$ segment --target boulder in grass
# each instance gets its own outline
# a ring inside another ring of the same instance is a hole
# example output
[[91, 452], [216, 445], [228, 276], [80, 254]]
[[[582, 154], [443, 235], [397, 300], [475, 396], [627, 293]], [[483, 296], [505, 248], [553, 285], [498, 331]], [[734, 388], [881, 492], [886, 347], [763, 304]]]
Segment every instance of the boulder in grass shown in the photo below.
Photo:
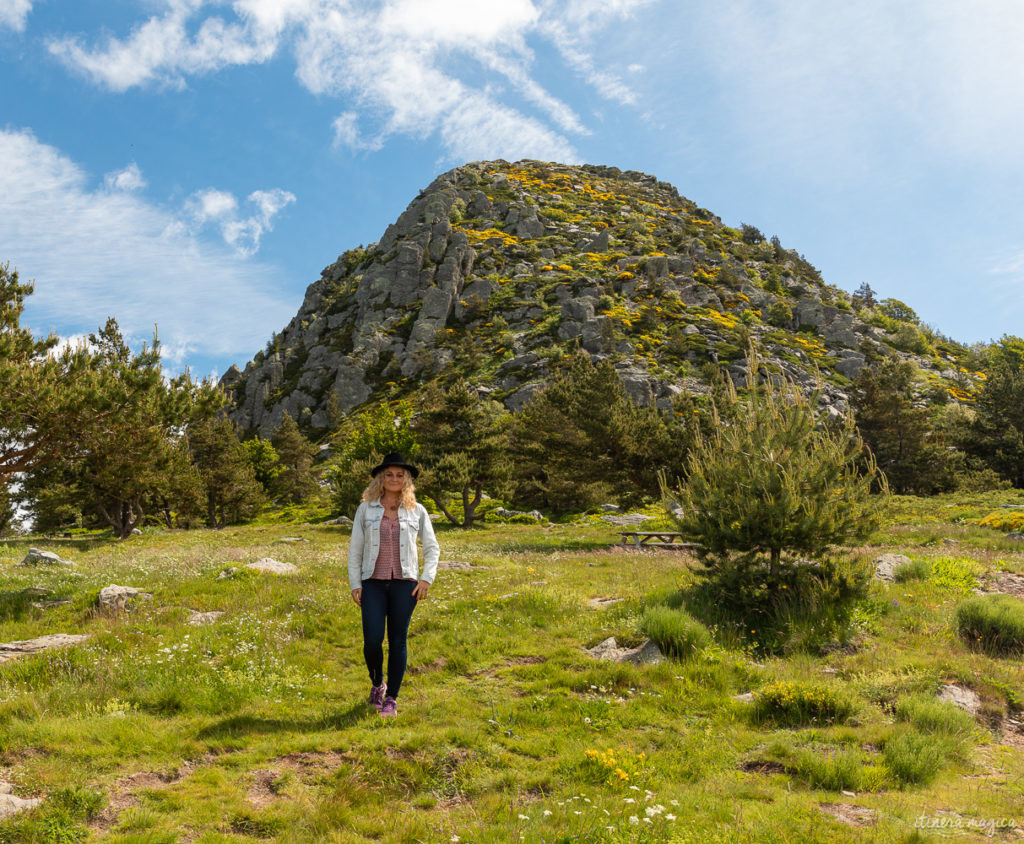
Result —
[[224, 611], [210, 611], [206, 612], [192, 611], [187, 620], [188, 624], [194, 626], [201, 626], [211, 624], [217, 621], [220, 617], [224, 615]]
[[33, 654], [47, 650], [75, 645], [89, 638], [89, 634], [71, 634], [57, 633], [42, 636], [27, 640], [22, 640], [4, 643], [0, 643], [0, 664], [22, 656]]
[[939, 700], [950, 703], [974, 716], [978, 715], [981, 710], [981, 699], [972, 689], [954, 684], [945, 684], [939, 692]]
[[151, 600], [153, 596], [133, 587], [112, 584], [100, 590], [98, 601], [100, 608], [111, 612], [127, 611], [135, 603], [140, 600]]
[[0, 782], [0, 820], [35, 807], [39, 805], [42, 801], [38, 798], [22, 798], [12, 794], [12, 784], [5, 782]]
[[874, 560], [876, 575], [878, 579], [891, 582], [894, 580], [894, 572], [901, 566], [911, 562], [910, 558], [901, 554], [886, 553], [881, 555]]
[[664, 661], [664, 656], [656, 644], [650, 640], [646, 640], [643, 644], [635, 648], [621, 648], [614, 637], [609, 637], [585, 652], [594, 658], [605, 661], [628, 662], [635, 664], [656, 664]]
[[298, 568], [294, 565], [290, 563], [280, 562], [268, 557], [256, 561], [247, 565], [246, 568], [272, 574], [283, 575], [288, 575], [298, 573]]
[[74, 566], [74, 563], [63, 559], [54, 552], [46, 551], [35, 548], [30, 548], [27, 555], [21, 563], [22, 566]]

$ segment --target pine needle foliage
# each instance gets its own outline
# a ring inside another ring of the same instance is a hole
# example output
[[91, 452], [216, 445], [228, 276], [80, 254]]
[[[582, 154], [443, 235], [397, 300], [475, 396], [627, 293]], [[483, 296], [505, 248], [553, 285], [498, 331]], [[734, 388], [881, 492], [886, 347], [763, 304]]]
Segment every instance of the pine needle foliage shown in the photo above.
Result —
[[[784, 554], [789, 557], [821, 555], [834, 545], [863, 540], [878, 526], [882, 497], [871, 495], [872, 482], [887, 492], [884, 479], [871, 459], [861, 471], [862, 443], [849, 416], [837, 422], [818, 420], [815, 415], [816, 396], [807, 397], [792, 383], [770, 379], [758, 386], [753, 375], [748, 381], [746, 395], [742, 400], [730, 384], [724, 394], [728, 415], [716, 409], [716, 417], [727, 416], [729, 423], [713, 425], [711, 431], [698, 436], [688, 457], [686, 482], [670, 491], [662, 478], [666, 497], [675, 497], [683, 507], [672, 512], [682, 532], [701, 544], [704, 563], [713, 569], [737, 554], [748, 555], [753, 563], [767, 555], [772, 575], [778, 572]], [[757, 361], [750, 352], [751, 373], [757, 372]]]

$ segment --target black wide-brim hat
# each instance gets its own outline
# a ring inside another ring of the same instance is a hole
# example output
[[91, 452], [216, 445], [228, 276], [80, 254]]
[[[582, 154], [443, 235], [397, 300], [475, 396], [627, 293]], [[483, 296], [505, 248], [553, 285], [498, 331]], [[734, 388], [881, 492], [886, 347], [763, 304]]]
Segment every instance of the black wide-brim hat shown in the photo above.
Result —
[[397, 466], [402, 468], [409, 472], [414, 479], [418, 476], [419, 472], [418, 468], [406, 462], [401, 453], [393, 452], [385, 455], [380, 464], [371, 470], [371, 476], [375, 477], [386, 468], [393, 466]]

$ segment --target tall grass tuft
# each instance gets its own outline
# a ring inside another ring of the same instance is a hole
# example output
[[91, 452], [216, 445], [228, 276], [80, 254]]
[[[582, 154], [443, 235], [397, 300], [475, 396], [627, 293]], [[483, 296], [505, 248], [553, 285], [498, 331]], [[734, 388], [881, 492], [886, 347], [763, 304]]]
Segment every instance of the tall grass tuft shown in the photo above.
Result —
[[898, 729], [884, 743], [883, 756], [886, 767], [895, 780], [901, 785], [925, 785], [934, 780], [953, 752], [953, 742], [949, 737], [934, 735], [925, 735], [913, 729]]
[[864, 780], [861, 753], [855, 749], [843, 750], [825, 755], [816, 753], [808, 749], [804, 749], [797, 754], [792, 768], [795, 773], [812, 787], [832, 791], [859, 790]]
[[918, 558], [910, 561], [899, 566], [893, 571], [893, 580], [898, 583], [902, 583], [915, 580], [920, 581], [924, 581], [928, 579], [932, 572], [932, 565], [930, 561], [922, 558]]
[[663, 605], [656, 605], [647, 608], [644, 612], [640, 624], [642, 632], [654, 642], [665, 654], [678, 659], [685, 659], [702, 650], [710, 643], [711, 638], [707, 629], [682, 608], [674, 608]]
[[959, 604], [954, 615], [959, 635], [968, 645], [997, 656], [1019, 654], [1024, 652], [1024, 601], [1008, 595], [998, 594], [971, 597]]
[[961, 738], [965, 738], [970, 735], [974, 728], [974, 720], [970, 714], [951, 703], [919, 695], [902, 699], [896, 704], [895, 711], [896, 721], [910, 724], [921, 733]]

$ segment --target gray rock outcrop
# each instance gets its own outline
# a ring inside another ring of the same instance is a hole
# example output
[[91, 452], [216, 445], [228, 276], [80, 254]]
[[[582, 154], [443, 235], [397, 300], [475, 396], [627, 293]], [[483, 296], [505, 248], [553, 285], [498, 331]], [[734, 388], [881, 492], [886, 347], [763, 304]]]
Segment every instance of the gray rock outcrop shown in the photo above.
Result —
[[73, 567], [74, 563], [70, 561], [62, 559], [59, 555], [53, 552], [42, 550], [32, 547], [22, 561], [20, 565], [25, 566], [60, 566]]
[[[517, 412], [551, 377], [562, 355], [578, 347], [596, 358], [611, 357], [632, 401], [670, 411], [675, 395], [708, 389], [692, 372], [715, 363], [742, 386], [747, 378], [746, 343], [758, 346], [761, 365], [757, 378], [788, 379], [809, 393], [821, 386], [821, 413], [838, 419], [849, 410], [848, 385], [870, 361], [895, 353], [927, 372], [936, 370], [936, 361], [893, 347], [895, 333], [866, 322], [847, 295], [825, 284], [816, 270], [794, 250], [741, 242], [736, 232], [653, 176], [607, 167], [492, 161], [469, 163], [439, 175], [386, 230], [378, 243], [344, 252], [308, 288], [296, 315], [243, 369], [229, 368], [220, 383], [232, 399], [232, 417], [242, 428], [269, 438], [288, 412], [303, 428], [320, 431], [336, 426], [337, 418], [370, 401], [407, 392], [425, 381], [457, 371]], [[937, 377], [962, 380], [964, 374], [945, 362]]]

